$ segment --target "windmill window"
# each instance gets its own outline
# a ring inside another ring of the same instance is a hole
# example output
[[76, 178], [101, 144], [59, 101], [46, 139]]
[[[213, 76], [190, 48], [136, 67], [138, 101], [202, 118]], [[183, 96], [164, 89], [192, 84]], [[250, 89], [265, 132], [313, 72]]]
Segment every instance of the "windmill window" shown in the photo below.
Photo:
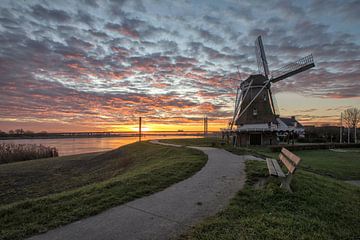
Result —
[[263, 95], [263, 100], [266, 101], [267, 99], [267, 97], [265, 93]]
[[253, 115], [256, 116], [257, 116], [258, 112], [257, 114], [257, 109], [255, 108], [253, 108]]

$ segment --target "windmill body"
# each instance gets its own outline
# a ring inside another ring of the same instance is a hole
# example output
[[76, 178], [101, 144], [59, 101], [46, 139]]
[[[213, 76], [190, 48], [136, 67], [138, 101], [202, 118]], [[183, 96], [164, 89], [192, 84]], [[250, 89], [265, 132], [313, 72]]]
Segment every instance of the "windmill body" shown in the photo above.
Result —
[[[240, 126], [246, 124], [255, 124], [273, 122], [274, 120], [274, 112], [271, 106], [270, 99], [271, 97], [269, 92], [270, 86], [267, 82], [267, 79], [263, 75], [259, 74], [257, 75], [252, 75], [244, 81], [240, 85], [241, 92], [247, 92], [247, 94], [242, 97], [242, 106], [249, 106], [241, 116], [236, 119], [235, 125]], [[258, 95], [255, 99], [255, 97], [258, 93]], [[269, 85], [264, 87], [267, 84]], [[250, 101], [255, 100], [252, 102]]]
[[[274, 97], [272, 96], [271, 85], [283, 80], [289, 77], [314, 67], [313, 56], [309, 55], [270, 73], [261, 37], [260, 35], [255, 42], [255, 46], [259, 73], [251, 75], [248, 78], [241, 82], [236, 95], [234, 114], [228, 128], [225, 132], [232, 135], [234, 144], [241, 145], [258, 145], [277, 144], [278, 138], [279, 124], [283, 123], [279, 117]], [[284, 127], [282, 126], [280, 131], [284, 132]]]

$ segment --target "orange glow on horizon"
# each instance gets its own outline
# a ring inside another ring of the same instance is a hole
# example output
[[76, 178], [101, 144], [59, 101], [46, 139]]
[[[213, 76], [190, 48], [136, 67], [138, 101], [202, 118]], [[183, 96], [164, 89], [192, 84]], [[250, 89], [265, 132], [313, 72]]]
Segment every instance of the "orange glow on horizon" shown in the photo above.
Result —
[[[97, 123], [91, 121], [82, 123], [64, 123], [59, 126], [58, 123], [51, 124], [47, 122], [31, 121], [24, 122], [17, 119], [10, 122], [8, 118], [6, 122], [9, 125], [2, 127], [0, 130], [7, 131], [21, 128], [25, 130], [29, 130], [35, 132], [46, 131], [50, 133], [67, 132], [138, 132], [138, 123], [121, 124], [107, 123], [106, 121]], [[203, 121], [186, 121], [178, 122], [171, 119], [165, 119], [162, 123], [162, 121], [144, 118], [142, 132], [171, 131], [175, 132], [180, 130], [185, 132], [190, 131], [199, 132], [203, 131]], [[338, 126], [340, 122], [339, 119], [333, 117], [329, 118], [308, 118], [299, 116], [295, 118], [304, 126], [312, 125], [319, 126], [325, 126], [327, 125]], [[217, 119], [215, 120], [209, 119], [208, 131], [220, 131], [221, 128], [227, 128], [229, 119]]]
[[[143, 132], [151, 131], [152, 130], [148, 127], [142, 127], [141, 130]], [[137, 127], [131, 127], [131, 131], [136, 132], [138, 132], [139, 128]]]
[[[154, 131], [152, 132], [159, 131], [180, 131], [178, 130], [185, 131], [203, 131], [203, 121], [198, 122], [178, 123], [179, 124], [169, 123], [151, 123], [151, 119], [146, 120], [146, 118], [144, 118], [142, 129], [143, 132]], [[138, 132], [139, 128], [138, 124], [132, 124], [128, 125], [111, 125], [103, 131], [108, 131], [119, 132], [123, 131], [126, 132]], [[222, 128], [226, 128], [227, 126], [228, 120], [216, 120], [210, 121], [209, 119], [208, 131], [218, 131]]]

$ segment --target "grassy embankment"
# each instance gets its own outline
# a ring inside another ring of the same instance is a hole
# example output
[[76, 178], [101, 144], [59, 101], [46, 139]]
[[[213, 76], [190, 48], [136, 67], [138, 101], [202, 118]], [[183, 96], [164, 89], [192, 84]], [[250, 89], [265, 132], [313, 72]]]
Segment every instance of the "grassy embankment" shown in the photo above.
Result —
[[201, 152], [193, 149], [169, 147], [144, 142], [131, 144], [109, 152], [35, 160], [0, 165], [0, 184], [1, 189], [0, 202], [0, 239], [21, 239], [47, 230], [100, 212], [106, 209], [161, 190], [174, 183], [189, 177], [201, 168], [205, 164], [207, 157]]
[[[243, 190], [238, 193], [225, 210], [213, 217], [209, 218], [197, 226], [181, 239], [204, 239], [209, 240], [214, 239], [354, 239], [360, 236], [360, 229], [357, 225], [360, 221], [360, 188], [337, 180], [360, 179], [360, 151], [340, 153], [327, 150], [309, 150], [294, 152], [302, 157], [300, 168], [296, 173], [292, 182], [293, 194], [288, 193], [279, 188], [279, 179], [271, 178], [270, 182], [262, 189], [257, 188], [253, 185], [261, 178], [269, 176], [265, 162], [248, 161], [246, 164], [247, 182]], [[178, 140], [165, 140], [169, 142], [186, 145], [211, 146], [221, 147], [238, 154], [256, 152], [260, 155], [275, 157], [279, 153], [271, 153], [269, 149], [263, 148], [246, 148], [234, 149], [230, 146], [221, 144], [218, 139], [180, 139]]]
[[355, 239], [360, 236], [360, 229], [358, 225], [360, 221], [360, 188], [331, 178], [302, 170], [297, 171], [292, 182], [293, 194], [288, 193], [279, 188], [278, 179], [273, 179], [262, 189], [256, 189], [253, 185], [259, 177], [266, 176], [268, 171], [265, 162], [247, 161], [246, 168], [248, 180], [243, 190], [236, 195], [225, 210], [213, 217], [209, 218], [197, 226], [182, 239], [204, 239], [208, 240], [217, 239], [324, 239]]

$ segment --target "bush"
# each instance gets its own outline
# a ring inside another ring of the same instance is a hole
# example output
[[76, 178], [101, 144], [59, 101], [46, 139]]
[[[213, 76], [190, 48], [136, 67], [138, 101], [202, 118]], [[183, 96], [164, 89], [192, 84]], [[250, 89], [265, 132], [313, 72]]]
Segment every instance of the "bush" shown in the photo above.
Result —
[[58, 152], [56, 148], [33, 144], [22, 144], [4, 143], [0, 143], [0, 164], [13, 162], [29, 160], [43, 158], [53, 157], [57, 157], [58, 156]]

